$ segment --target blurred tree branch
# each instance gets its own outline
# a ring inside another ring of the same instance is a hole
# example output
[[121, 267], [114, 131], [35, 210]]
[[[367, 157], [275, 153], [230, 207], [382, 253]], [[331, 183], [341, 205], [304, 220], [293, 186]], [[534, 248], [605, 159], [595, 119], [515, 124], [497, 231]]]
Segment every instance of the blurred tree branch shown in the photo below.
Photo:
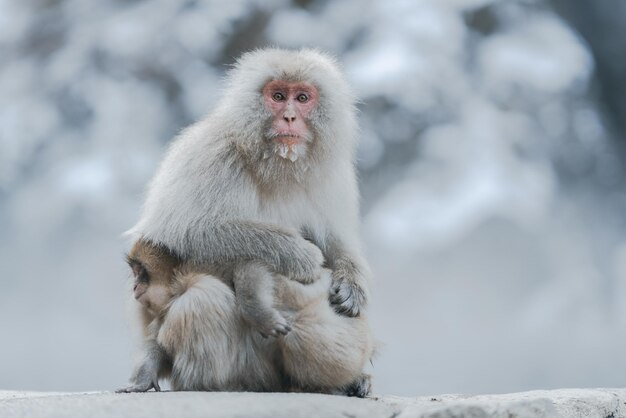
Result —
[[626, 141], [626, 82], [626, 42], [626, 1], [604, 0], [550, 0], [555, 10], [575, 28], [589, 45], [596, 63], [596, 74], [600, 97], [600, 102], [604, 103], [611, 122], [617, 131], [617, 136], [622, 142]]

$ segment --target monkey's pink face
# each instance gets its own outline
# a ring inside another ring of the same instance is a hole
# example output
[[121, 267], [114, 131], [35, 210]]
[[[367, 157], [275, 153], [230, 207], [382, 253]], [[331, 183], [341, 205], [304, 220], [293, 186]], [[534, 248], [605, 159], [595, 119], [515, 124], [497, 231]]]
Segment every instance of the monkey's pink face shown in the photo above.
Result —
[[319, 98], [318, 90], [312, 84], [301, 82], [290, 82], [282, 80], [274, 80], [267, 83], [263, 89], [263, 97], [265, 105], [272, 114], [271, 126], [267, 137], [274, 143], [276, 153], [281, 157], [294, 161], [301, 155], [306, 152], [307, 144], [312, 140], [313, 136], [308, 123], [310, 114], [317, 105]]

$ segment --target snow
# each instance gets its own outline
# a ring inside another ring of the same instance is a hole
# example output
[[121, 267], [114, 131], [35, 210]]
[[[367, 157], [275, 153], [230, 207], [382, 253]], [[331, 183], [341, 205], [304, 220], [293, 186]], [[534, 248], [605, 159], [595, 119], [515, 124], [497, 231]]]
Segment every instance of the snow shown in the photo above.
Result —
[[314, 394], [284, 393], [263, 394], [247, 393], [229, 393], [169, 392], [138, 394], [120, 394], [91, 392], [77, 393], [0, 392], [0, 413], [12, 417], [69, 417], [87, 415], [100, 418], [115, 417], [166, 417], [183, 415], [187, 417], [235, 417], [239, 416], [274, 417], [312, 416], [341, 417], [345, 416], [364, 417], [394, 416], [398, 417], [447, 418], [463, 416], [530, 418], [540, 416], [576, 418], [624, 417], [621, 406], [626, 395], [623, 389], [567, 389], [551, 391], [540, 391], [495, 395], [468, 396], [456, 395], [438, 395], [414, 398], [405, 398], [393, 396], [375, 397], [371, 399], [361, 399]]

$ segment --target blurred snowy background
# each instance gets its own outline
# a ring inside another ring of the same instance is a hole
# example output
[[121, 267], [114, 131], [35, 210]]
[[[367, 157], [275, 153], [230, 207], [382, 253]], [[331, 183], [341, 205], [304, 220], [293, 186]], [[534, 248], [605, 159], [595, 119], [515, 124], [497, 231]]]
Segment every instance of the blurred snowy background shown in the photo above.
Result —
[[169, 0], [0, 0], [0, 389], [77, 390], [114, 389], [125, 383], [132, 366], [133, 341], [126, 314], [128, 269], [122, 259], [128, 245], [119, 235], [137, 220], [144, 188], [174, 133], [212, 109], [225, 70], [242, 51], [271, 44], [288, 47], [315, 46], [337, 54], [360, 97], [363, 132], [359, 153], [365, 245], [376, 277], [371, 315], [376, 334], [385, 343], [374, 365], [375, 392], [408, 395], [448, 392], [503, 392], [537, 388], [626, 386], [626, 191], [624, 187], [626, 152], [626, 1], [603, 0], [500, 1], [490, 0], [272, 0], [188, 1]]

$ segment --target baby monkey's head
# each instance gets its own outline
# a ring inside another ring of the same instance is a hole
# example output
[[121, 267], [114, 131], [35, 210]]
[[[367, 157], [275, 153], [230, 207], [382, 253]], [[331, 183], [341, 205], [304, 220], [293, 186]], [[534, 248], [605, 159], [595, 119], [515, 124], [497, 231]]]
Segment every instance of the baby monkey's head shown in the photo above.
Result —
[[133, 291], [135, 299], [153, 313], [157, 314], [162, 311], [173, 297], [172, 286], [175, 268], [179, 264], [179, 260], [173, 253], [163, 246], [153, 244], [140, 238], [133, 246], [127, 256], [127, 261], [132, 270], [134, 277]]

